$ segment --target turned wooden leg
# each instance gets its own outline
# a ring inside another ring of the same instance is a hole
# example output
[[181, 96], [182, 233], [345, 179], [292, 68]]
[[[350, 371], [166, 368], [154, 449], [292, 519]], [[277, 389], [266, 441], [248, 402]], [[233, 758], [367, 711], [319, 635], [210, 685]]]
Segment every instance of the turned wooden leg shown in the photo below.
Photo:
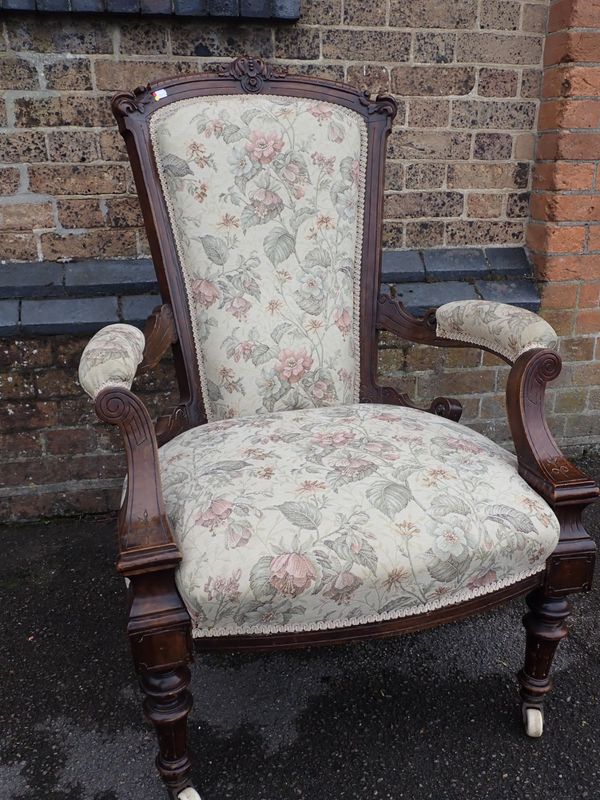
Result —
[[192, 697], [188, 689], [190, 681], [190, 669], [184, 666], [176, 669], [160, 672], [143, 672], [140, 676], [140, 685], [145, 695], [144, 712], [147, 720], [153, 724], [158, 738], [159, 750], [156, 760], [158, 770], [164, 782], [171, 800], [177, 800], [179, 793], [190, 786], [190, 778], [191, 764], [187, 747], [187, 718], [192, 706]]
[[566, 620], [570, 612], [569, 602], [563, 597], [545, 596], [543, 590], [539, 589], [527, 596], [527, 604], [530, 610], [522, 619], [527, 633], [525, 665], [518, 675], [524, 720], [527, 734], [534, 737], [541, 736], [543, 729], [543, 704], [545, 697], [552, 688], [550, 672], [555, 652], [560, 641], [568, 635]]
[[133, 577], [132, 582], [132, 600], [128, 630], [134, 662], [144, 696], [144, 712], [147, 719], [154, 726], [158, 741], [156, 765], [167, 790], [169, 800], [201, 800], [191, 783], [191, 763], [188, 751], [187, 732], [188, 715], [192, 707], [192, 698], [189, 688], [191, 675], [189, 667], [193, 658], [190, 617], [182, 602], [175, 585], [172, 572], [163, 572]]

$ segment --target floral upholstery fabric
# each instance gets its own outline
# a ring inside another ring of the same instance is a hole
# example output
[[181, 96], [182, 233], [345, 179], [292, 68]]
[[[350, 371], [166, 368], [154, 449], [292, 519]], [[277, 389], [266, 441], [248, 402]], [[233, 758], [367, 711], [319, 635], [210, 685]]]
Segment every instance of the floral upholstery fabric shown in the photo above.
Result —
[[186, 285], [199, 363], [203, 395], [209, 420], [297, 408], [346, 404], [358, 400], [358, 288], [360, 275], [366, 156], [366, 126], [361, 116], [335, 104], [299, 98], [248, 95], [196, 98], [173, 103], [154, 113], [151, 122], [152, 142]]
[[444, 338], [464, 341], [485, 346], [514, 362], [523, 352], [535, 348], [544, 348], [557, 349], [558, 339], [556, 332], [546, 321], [532, 312], [506, 304], [488, 301], [471, 300], [451, 302], [436, 309], [437, 335]]
[[559, 537], [559, 523], [549, 507], [517, 474], [516, 458], [483, 436], [456, 423], [413, 409], [373, 404], [301, 410], [215, 422], [186, 431], [158, 451], [167, 512], [183, 556], [176, 581], [193, 617], [196, 637], [332, 628], [417, 614], [492, 591], [542, 570]]
[[131, 387], [138, 366], [142, 361], [145, 344], [144, 334], [138, 329], [128, 324], [113, 324], [105, 327], [94, 335], [84, 350], [79, 365], [79, 382], [86, 393], [94, 400], [101, 390], [109, 386]]

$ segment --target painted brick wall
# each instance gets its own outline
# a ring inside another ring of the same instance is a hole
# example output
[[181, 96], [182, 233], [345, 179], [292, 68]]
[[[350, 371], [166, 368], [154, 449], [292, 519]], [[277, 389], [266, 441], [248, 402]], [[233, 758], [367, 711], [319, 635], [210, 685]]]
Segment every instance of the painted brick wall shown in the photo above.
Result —
[[112, 92], [168, 75], [196, 71], [208, 62], [249, 52], [287, 63], [293, 69], [349, 81], [373, 91], [392, 91], [399, 99], [400, 111], [390, 142], [385, 237], [387, 247], [422, 247], [523, 244], [548, 0], [372, 0], [304, 0], [300, 25], [235, 25], [205, 20], [133, 20], [110, 17], [4, 15], [0, 51], [0, 199], [0, 250], [4, 259], [116, 258], [148, 254], [125, 152], [114, 128], [108, 102]]

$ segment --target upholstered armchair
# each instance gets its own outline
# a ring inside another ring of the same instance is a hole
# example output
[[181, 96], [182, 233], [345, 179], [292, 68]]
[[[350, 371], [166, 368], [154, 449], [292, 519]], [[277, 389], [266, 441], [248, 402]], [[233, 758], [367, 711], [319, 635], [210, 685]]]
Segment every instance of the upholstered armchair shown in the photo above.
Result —
[[[531, 312], [484, 301], [450, 303], [418, 319], [379, 289], [385, 141], [397, 108], [392, 97], [372, 98], [346, 85], [286, 74], [257, 60], [245, 57], [212, 73], [168, 80], [113, 98], [113, 109], [129, 153], [164, 304], [151, 316], [144, 334], [129, 325], [109, 326], [92, 338], [81, 359], [80, 380], [102, 420], [121, 429], [127, 457], [127, 479], [118, 520], [118, 571], [129, 579], [129, 638], [144, 697], [144, 710], [159, 735], [157, 765], [171, 800], [197, 799], [186, 741], [186, 721], [192, 702], [188, 688], [193, 651], [274, 649], [397, 635], [461, 618], [527, 594], [525, 665], [518, 676], [526, 734], [540, 736], [553, 654], [567, 631], [568, 595], [590, 588], [595, 547], [581, 524], [581, 510], [597, 496], [597, 485], [561, 455], [544, 419], [544, 388], [561, 370], [553, 328]], [[381, 329], [432, 347], [482, 347], [510, 364], [506, 403], [516, 456], [460, 423], [459, 402], [439, 396], [428, 409], [417, 409], [406, 396], [376, 382], [377, 332]], [[143, 402], [130, 391], [137, 369], [151, 370], [169, 347], [173, 349], [181, 400], [172, 413], [153, 424]]]

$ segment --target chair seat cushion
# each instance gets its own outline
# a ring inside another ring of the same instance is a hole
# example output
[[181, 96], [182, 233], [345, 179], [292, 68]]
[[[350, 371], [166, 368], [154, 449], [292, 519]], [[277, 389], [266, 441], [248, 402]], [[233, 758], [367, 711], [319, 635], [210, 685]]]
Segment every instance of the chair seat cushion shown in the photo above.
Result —
[[391, 619], [422, 613], [487, 593], [519, 581], [543, 569], [559, 538], [559, 522], [549, 507], [518, 475], [515, 457], [485, 437], [457, 423], [414, 409], [373, 404], [299, 410], [214, 422], [184, 432], [159, 450], [166, 509], [183, 556], [176, 581], [194, 620], [194, 636], [239, 635], [332, 628]]

